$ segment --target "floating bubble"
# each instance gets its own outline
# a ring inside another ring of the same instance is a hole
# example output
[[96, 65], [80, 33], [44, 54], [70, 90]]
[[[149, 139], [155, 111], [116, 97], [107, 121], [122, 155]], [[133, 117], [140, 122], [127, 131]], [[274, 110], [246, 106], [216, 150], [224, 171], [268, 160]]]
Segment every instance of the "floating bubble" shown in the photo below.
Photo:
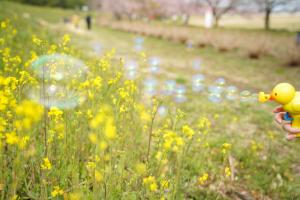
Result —
[[226, 89], [226, 99], [230, 100], [232, 101], [237, 99], [238, 98], [237, 89], [235, 86], [228, 86]]
[[44, 55], [40, 57], [33, 62], [31, 67], [32, 69], [38, 77], [39, 85], [35, 87], [29, 88], [28, 96], [33, 100], [45, 106], [46, 107], [50, 107], [54, 106], [63, 109], [68, 109], [73, 108], [79, 105], [84, 100], [83, 96], [79, 94], [79, 92], [71, 87], [72, 83], [77, 81], [79, 82], [85, 80], [87, 71], [87, 68], [82, 61], [78, 59], [68, 55], [60, 54], [52, 54], [50, 55]]
[[139, 52], [143, 50], [144, 38], [142, 37], [136, 37], [134, 40], [135, 45], [134, 46], [135, 51]]
[[186, 101], [187, 99], [185, 95], [186, 91], [186, 87], [183, 85], [177, 85], [175, 93], [175, 99], [174, 97], [175, 102], [180, 103], [182, 103]]
[[29, 91], [28, 96], [33, 100], [43, 105], [48, 108], [55, 107], [62, 109], [71, 109], [76, 107], [80, 104], [84, 102], [85, 98], [83, 96], [79, 95], [79, 93], [72, 89], [65, 87], [57, 85], [51, 84], [53, 85], [46, 85], [33, 88]]
[[256, 93], [252, 93], [254, 94], [251, 94], [249, 98], [250, 100], [248, 101], [253, 102], [258, 102], [258, 94]]
[[155, 78], [149, 77], [150, 78], [146, 78], [146, 80], [144, 82], [144, 93], [149, 96], [152, 96], [157, 95], [157, 88], [158, 82]]
[[134, 50], [137, 52], [141, 52], [143, 50], [143, 46], [141, 45], [135, 45]]
[[251, 92], [247, 90], [245, 90], [240, 93], [240, 98], [241, 102], [249, 102], [251, 99]]
[[203, 81], [205, 78], [203, 74], [197, 74], [193, 76], [192, 79], [192, 88], [194, 92], [200, 92], [204, 90], [204, 86]]
[[237, 87], [233, 86], [229, 86], [226, 88], [226, 92], [229, 93], [237, 93]]
[[91, 44], [93, 52], [97, 55], [103, 54], [102, 53], [102, 47], [100, 43], [96, 41], [97, 42], [94, 42]]
[[149, 58], [149, 65], [152, 66], [156, 66], [160, 65], [161, 62], [159, 57], [153, 57]]
[[161, 117], [165, 117], [167, 114], [168, 110], [166, 106], [159, 106], [158, 110], [157, 111], [158, 115]]
[[201, 69], [201, 65], [202, 63], [200, 59], [195, 59], [193, 62], [193, 69], [196, 70], [200, 70]]
[[158, 74], [160, 71], [160, 67], [157, 65], [153, 65], [149, 67], [149, 72], [154, 74]]
[[138, 45], [143, 45], [144, 43], [144, 38], [142, 37], [136, 37], [134, 40], [135, 44]]
[[165, 83], [163, 87], [163, 94], [167, 96], [173, 95], [176, 89], [176, 81], [174, 80], [169, 80], [165, 81]]
[[224, 90], [225, 89], [221, 86], [210, 86], [209, 85], [208, 90], [210, 93], [221, 94]]
[[131, 60], [127, 62], [126, 62], [124, 66], [125, 70], [125, 75], [127, 79], [132, 80], [136, 79], [138, 75], [138, 65], [136, 61], [132, 60]]
[[215, 81], [216, 85], [220, 86], [224, 86], [226, 82], [224, 78], [220, 77], [222, 78], [219, 78]]
[[219, 93], [210, 93], [208, 97], [209, 100], [214, 103], [220, 103], [222, 100], [221, 94]]
[[49, 55], [44, 55], [40, 57], [32, 63], [32, 68], [34, 72], [38, 75], [38, 77], [44, 80], [67, 81], [76, 79], [80, 79], [84, 77], [88, 69], [86, 65], [80, 60], [71, 56], [62, 54], [53, 54]]

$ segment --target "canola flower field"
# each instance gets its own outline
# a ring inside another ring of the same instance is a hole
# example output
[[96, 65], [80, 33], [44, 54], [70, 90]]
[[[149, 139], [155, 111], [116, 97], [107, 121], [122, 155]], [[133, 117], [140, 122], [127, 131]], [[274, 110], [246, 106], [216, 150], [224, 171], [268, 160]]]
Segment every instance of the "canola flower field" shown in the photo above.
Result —
[[[235, 86], [221, 76], [216, 78], [207, 76], [200, 70], [204, 67], [201, 59], [175, 58], [184, 60], [193, 74], [181, 75], [185, 72], [165, 68], [163, 55], [148, 56], [143, 44], [149, 39], [117, 32], [100, 27], [91, 33], [55, 24], [60, 19], [49, 19], [43, 15], [47, 12], [56, 13], [55, 17], [60, 18], [67, 14], [61, 10], [42, 8], [37, 8], [0, 2], [0, 9], [0, 139], [0, 199], [196, 199], [300, 199], [299, 141], [289, 142], [285, 141], [283, 132], [272, 123], [272, 105], [259, 105], [255, 100], [255, 91], [248, 90], [247, 85]], [[115, 42], [116, 46], [106, 45], [109, 37], [96, 40], [103, 32], [108, 32], [112, 38], [120, 36], [123, 43]], [[177, 47], [188, 54], [192, 47]], [[16, 8], [18, 12], [10, 13], [8, 8]]]

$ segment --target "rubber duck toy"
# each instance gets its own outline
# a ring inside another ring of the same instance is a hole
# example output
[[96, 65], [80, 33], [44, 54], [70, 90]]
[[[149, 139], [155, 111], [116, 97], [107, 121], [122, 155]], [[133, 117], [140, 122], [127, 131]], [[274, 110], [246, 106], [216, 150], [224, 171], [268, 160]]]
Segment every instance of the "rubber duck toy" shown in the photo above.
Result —
[[[285, 121], [286, 120], [291, 120], [291, 126], [294, 128], [300, 129], [300, 92], [295, 89], [291, 84], [287, 83], [278, 83], [273, 89], [271, 93], [272, 94], [265, 94], [264, 92], [260, 92], [258, 96], [258, 100], [263, 103], [268, 101], [272, 101], [272, 100], [282, 105], [283, 110], [286, 112], [286, 116], [290, 116], [290, 117], [291, 118], [287, 119], [289, 117], [285, 117]], [[297, 134], [297, 137], [300, 137], [300, 134]]]

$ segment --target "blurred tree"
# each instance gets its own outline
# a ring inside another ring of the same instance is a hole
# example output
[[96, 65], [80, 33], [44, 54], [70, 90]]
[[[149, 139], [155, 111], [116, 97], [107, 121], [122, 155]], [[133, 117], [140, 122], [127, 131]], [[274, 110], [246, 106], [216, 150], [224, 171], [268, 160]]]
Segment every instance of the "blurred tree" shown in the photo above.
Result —
[[[295, 0], [254, 0], [254, 2], [260, 11], [263, 11], [265, 16], [264, 19], [264, 26], [266, 30], [269, 30], [270, 28], [270, 18], [273, 11], [277, 8], [281, 10], [289, 11], [291, 9], [288, 9], [290, 5], [295, 8], [296, 8], [296, 4], [297, 5]], [[300, 1], [299, 0], [298, 1], [298, 7], [300, 3]]]
[[217, 27], [219, 26], [219, 22], [223, 15], [235, 9], [239, 4], [240, 0], [198, 0], [198, 5], [208, 7], [211, 11], [213, 15], [214, 21], [214, 26]]

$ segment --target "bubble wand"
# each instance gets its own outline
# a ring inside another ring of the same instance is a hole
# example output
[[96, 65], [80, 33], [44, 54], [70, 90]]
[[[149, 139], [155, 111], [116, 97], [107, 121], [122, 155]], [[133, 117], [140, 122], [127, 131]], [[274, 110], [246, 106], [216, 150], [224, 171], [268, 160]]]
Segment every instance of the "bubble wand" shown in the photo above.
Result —
[[[300, 131], [300, 92], [295, 90], [295, 89], [291, 84], [287, 83], [280, 83], [274, 87], [271, 93], [272, 94], [265, 94], [264, 92], [260, 92], [259, 95], [258, 100], [263, 103], [272, 100], [282, 105], [282, 108], [286, 113], [283, 118], [283, 119], [287, 121], [291, 121], [291, 127], [295, 129], [299, 129]], [[300, 138], [300, 133], [296, 133], [296, 137]]]

